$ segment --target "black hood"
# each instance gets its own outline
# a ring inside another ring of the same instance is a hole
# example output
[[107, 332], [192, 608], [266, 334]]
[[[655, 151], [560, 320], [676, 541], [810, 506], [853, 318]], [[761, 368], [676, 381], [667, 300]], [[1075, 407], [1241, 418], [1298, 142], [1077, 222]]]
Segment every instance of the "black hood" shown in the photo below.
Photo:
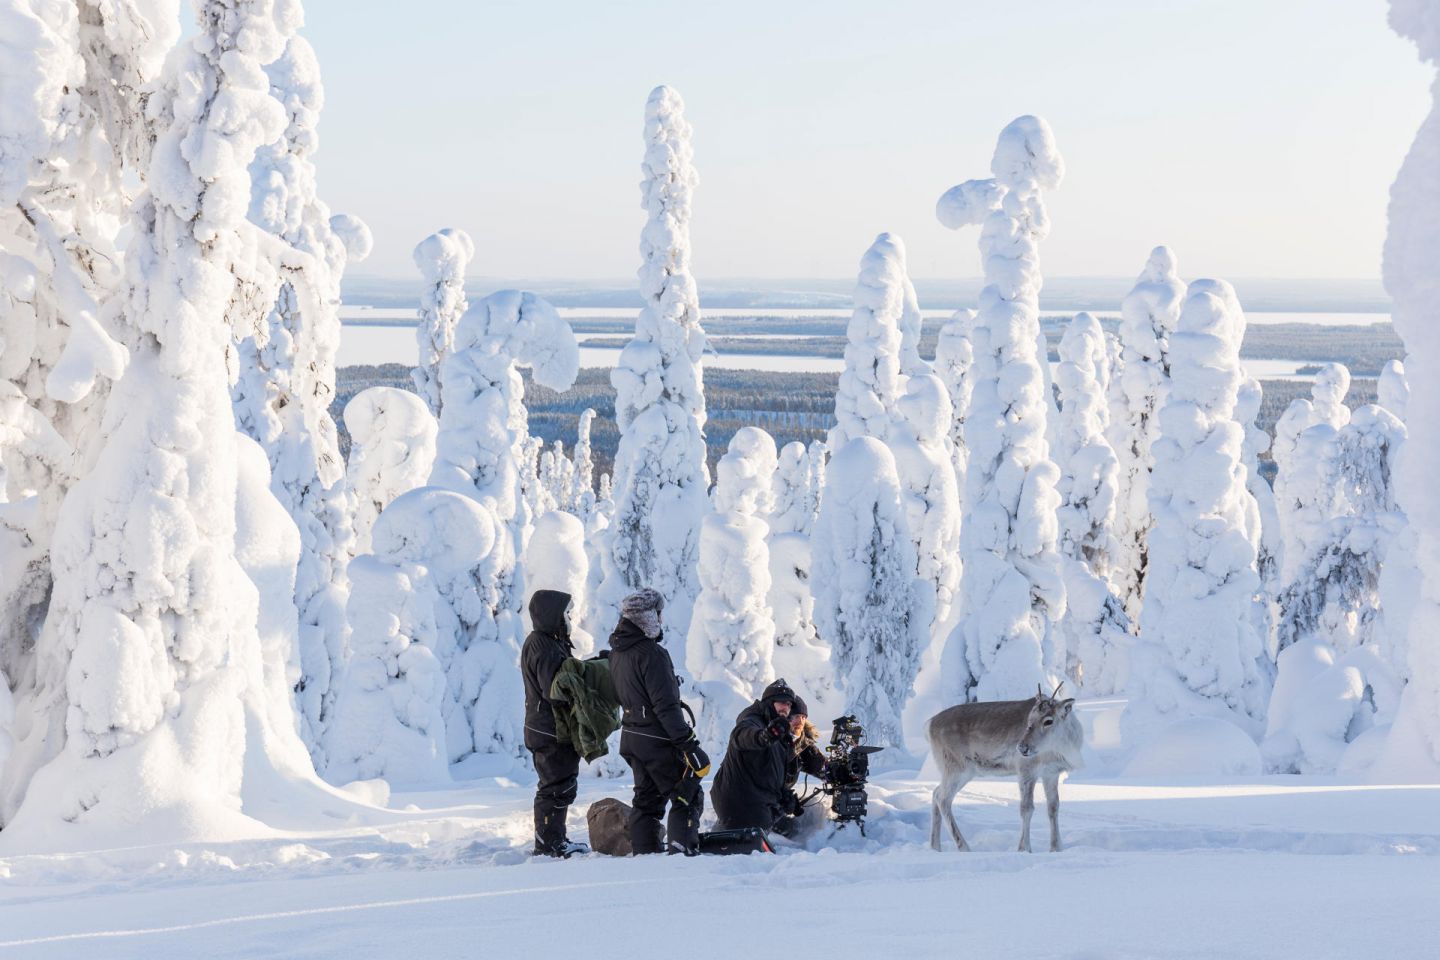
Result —
[[569, 628], [566, 618], [566, 611], [572, 602], [571, 594], [559, 591], [542, 589], [535, 592], [530, 599], [529, 608], [533, 629], [538, 632], [543, 633], [569, 643]]
[[653, 642], [658, 644], [663, 638], [663, 633], [660, 637], [652, 638], [646, 637], [642, 629], [627, 618], [621, 617], [609, 639], [609, 644], [612, 650], [621, 651], [634, 647], [643, 642]]

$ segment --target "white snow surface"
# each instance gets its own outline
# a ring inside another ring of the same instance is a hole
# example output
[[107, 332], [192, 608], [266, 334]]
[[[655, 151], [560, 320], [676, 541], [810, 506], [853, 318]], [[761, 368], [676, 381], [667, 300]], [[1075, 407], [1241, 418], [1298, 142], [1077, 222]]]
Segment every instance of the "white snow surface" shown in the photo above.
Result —
[[[394, 793], [390, 809], [228, 842], [165, 845], [137, 836], [123, 848], [69, 855], [10, 855], [0, 861], [0, 952], [22, 958], [205, 956], [219, 960], [277, 954], [303, 958], [392, 957], [422, 949], [436, 959], [536, 955], [538, 936], [556, 936], [557, 901], [570, 930], [583, 930], [586, 956], [632, 960], [638, 946], [628, 918], [647, 917], [656, 936], [686, 939], [687, 956], [727, 960], [753, 947], [755, 929], [784, 930], [789, 943], [826, 945], [827, 957], [867, 960], [880, 956], [954, 958], [959, 937], [975, 956], [1139, 960], [1217, 956], [1261, 960], [1282, 956], [1339, 960], [1372, 955], [1419, 957], [1431, 953], [1440, 788], [1368, 785], [1334, 777], [1153, 776], [1112, 779], [1094, 763], [1061, 784], [1062, 853], [1017, 854], [1018, 798], [1014, 780], [976, 780], [959, 795], [955, 810], [975, 853], [933, 852], [927, 846], [932, 778], [908, 768], [872, 780], [868, 840], [853, 830], [823, 832], [802, 847], [782, 846], [775, 856], [615, 859], [592, 855], [561, 862], [529, 858], [533, 778], [517, 774]], [[1078, 709], [1094, 750], [1102, 753], [1123, 702], [1082, 700]], [[629, 783], [585, 778], [571, 813], [570, 836], [585, 839], [584, 810], [603, 796], [629, 797]], [[844, 937], [824, 903], [844, 903]]]

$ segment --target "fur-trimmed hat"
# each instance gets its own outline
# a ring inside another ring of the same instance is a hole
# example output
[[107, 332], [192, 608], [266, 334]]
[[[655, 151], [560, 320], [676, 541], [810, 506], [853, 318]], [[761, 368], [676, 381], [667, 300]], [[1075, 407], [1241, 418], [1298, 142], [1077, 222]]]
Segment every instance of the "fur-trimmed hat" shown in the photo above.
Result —
[[654, 639], [660, 636], [662, 631], [660, 615], [664, 605], [664, 598], [660, 593], [650, 588], [643, 588], [626, 596], [621, 602], [621, 613], [623, 617], [638, 626], [646, 637]]

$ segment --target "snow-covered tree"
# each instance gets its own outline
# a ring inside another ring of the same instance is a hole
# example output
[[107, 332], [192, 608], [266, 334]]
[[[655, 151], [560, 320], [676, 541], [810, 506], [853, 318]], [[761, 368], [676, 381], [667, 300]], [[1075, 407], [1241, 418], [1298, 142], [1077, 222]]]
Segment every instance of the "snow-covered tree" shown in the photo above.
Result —
[[236, 262], [255, 247], [244, 214], [252, 187], [246, 167], [258, 147], [281, 137], [287, 120], [260, 65], [278, 58], [296, 21], [269, 0], [209, 0], [198, 7], [200, 30], [169, 58], [164, 79], [150, 91], [146, 111], [154, 134], [147, 193], [137, 202], [131, 228], [120, 339], [131, 349], [131, 363], [114, 388], [92, 469], [70, 489], [60, 510], [51, 554], [55, 585], [35, 661], [36, 679], [24, 764], [7, 764], [7, 813], [23, 792], [24, 800], [9, 827], [23, 834], [48, 822], [91, 832], [151, 830], [150, 836], [191, 836], [236, 828], [246, 810], [246, 771], [282, 769], [293, 784], [312, 774], [295, 731], [293, 710], [266, 699], [257, 589], [239, 560], [243, 541], [262, 533], [237, 529], [238, 502], [256, 492], [251, 474], [242, 470], [225, 369], [229, 300], [237, 285]]
[[818, 635], [815, 618], [815, 599], [812, 593], [811, 560], [811, 541], [809, 535], [797, 532], [774, 533], [768, 542], [771, 580], [769, 599], [776, 629], [772, 659], [775, 675], [784, 678], [807, 700], [813, 719], [828, 720], [838, 714], [843, 705], [836, 691], [836, 678], [829, 645]]
[[[556, 590], [570, 595], [570, 637], [575, 655], [583, 657], [591, 654], [595, 646], [595, 640], [579, 620], [588, 603], [589, 559], [586, 552], [585, 529], [581, 521], [569, 513], [561, 511], [551, 511], [537, 520], [523, 559], [527, 590], [531, 595], [540, 590]], [[527, 605], [523, 615], [526, 633], [532, 628]]]
[[51, 592], [50, 546], [61, 501], [92, 458], [110, 385], [123, 372], [127, 357], [119, 315], [124, 289], [122, 244], [131, 179], [145, 183], [153, 126], [144, 116], [140, 89], [152, 83], [178, 34], [178, 19], [166, 4], [117, 0], [102, 19], [91, 4], [7, 3], [0, 11], [0, 219], [0, 421], [0, 670], [16, 688], [23, 714], [35, 673], [29, 666]]
[[992, 163], [993, 180], [968, 181], [946, 192], [937, 203], [937, 216], [947, 228], [981, 224], [980, 249], [987, 282], [972, 331], [974, 388], [962, 438], [969, 455], [961, 545], [962, 564], [961, 619], [948, 640], [942, 664], [942, 695], [948, 702], [1017, 698], [1031, 695], [1036, 686], [1063, 671], [1065, 655], [1055, 625], [1065, 610], [1065, 597], [1057, 546], [1058, 470], [1050, 458], [1047, 440], [1044, 358], [1038, 355], [1040, 275], [1037, 245], [1050, 231], [1042, 191], [1058, 186], [1065, 168], [1046, 122], [1026, 115], [1002, 130]]
[[[1432, 106], [1392, 186], [1383, 275], [1392, 303], [1392, 320], [1406, 347], [1406, 368], [1410, 389], [1406, 418], [1409, 434], [1400, 467], [1400, 499], [1417, 536], [1415, 556], [1422, 574], [1421, 593], [1411, 620], [1408, 648], [1409, 679], [1382, 763], [1387, 772], [1432, 780], [1440, 779], [1440, 647], [1432, 628], [1440, 614], [1440, 507], [1430, 488], [1440, 463], [1440, 433], [1435, 429], [1433, 413], [1440, 409], [1440, 333], [1433, 322], [1440, 305], [1440, 275], [1434, 268], [1440, 252], [1440, 80], [1432, 82]], [[1422, 63], [1440, 65], [1440, 11], [1433, 0], [1390, 0], [1390, 24], [1398, 33], [1416, 43]]]
[[705, 516], [700, 535], [699, 591], [686, 643], [686, 665], [703, 698], [698, 732], [706, 745], [722, 750], [735, 715], [775, 677], [772, 660], [776, 628], [768, 597], [771, 586], [766, 517], [771, 505], [771, 486], [778, 459], [772, 436], [758, 427], [743, 427], [733, 436], [726, 454], [717, 462], [712, 510]]
[[817, 503], [812, 499], [815, 488], [812, 465], [806, 445], [798, 441], [792, 441], [779, 450], [771, 497], [772, 508], [766, 518], [772, 536], [782, 533], [808, 533], [812, 527]]
[[271, 464], [273, 491], [301, 530], [302, 548], [296, 576], [296, 602], [300, 608], [302, 673], [296, 687], [303, 736], [319, 767], [324, 765], [321, 733], [333, 695], [331, 680], [343, 663], [348, 628], [345, 611], [348, 586], [345, 569], [353, 550], [355, 501], [346, 481], [336, 425], [328, 409], [335, 393], [335, 359], [340, 339], [340, 281], [348, 261], [364, 258], [372, 243], [367, 226], [353, 217], [334, 218], [317, 195], [314, 155], [318, 145], [316, 130], [324, 95], [318, 63], [308, 42], [291, 36], [280, 57], [265, 67], [271, 94], [288, 117], [284, 136], [259, 150], [249, 166], [252, 184], [248, 219], [268, 233], [273, 262], [264, 269], [240, 270], [230, 313], [239, 347], [237, 378], [232, 393], [238, 426], [264, 447]]
[[[1279, 526], [1283, 541], [1279, 581], [1282, 587], [1294, 581], [1306, 559], [1315, 553], [1315, 539], [1325, 536], [1322, 529], [1334, 511], [1337, 492], [1322, 482], [1331, 439], [1349, 421], [1350, 413], [1343, 401], [1350, 384], [1349, 372], [1342, 364], [1333, 363], [1322, 366], [1312, 386], [1312, 399], [1295, 399], [1277, 422], [1273, 453], [1277, 468], [1274, 495]], [[1310, 432], [1313, 427], [1323, 427], [1321, 431]]]
[[976, 316], [975, 310], [963, 309], [956, 312], [952, 318], [941, 328], [937, 342], [934, 370], [944, 383], [952, 404], [952, 421], [948, 430], [952, 458], [955, 468], [958, 487], [963, 496], [966, 485], [968, 453], [964, 440], [964, 425], [970, 410], [973, 387], [971, 372], [974, 356], [971, 332]]
[[344, 420], [352, 442], [346, 474], [356, 502], [354, 553], [370, 553], [371, 528], [383, 509], [399, 495], [425, 484], [431, 474], [435, 458], [438, 424], [423, 401], [410, 391], [386, 387], [371, 387], [356, 394], [344, 408]]
[[1258, 426], [1257, 421], [1263, 401], [1263, 389], [1259, 381], [1247, 376], [1240, 388], [1237, 400], [1236, 417], [1246, 432], [1242, 460], [1247, 470], [1247, 488], [1256, 501], [1260, 513], [1257, 546], [1257, 568], [1262, 584], [1262, 603], [1268, 605], [1264, 597], [1273, 598], [1280, 590], [1280, 577], [1284, 554], [1284, 542], [1273, 489], [1259, 471], [1260, 456], [1270, 448], [1272, 441], [1268, 432]]
[[399, 784], [444, 782], [450, 780], [444, 716], [447, 676], [433, 646], [441, 637], [435, 614], [443, 606], [425, 565], [367, 554], [358, 555], [348, 567], [352, 588], [347, 609], [352, 628], [349, 657], [338, 679], [333, 721], [326, 730], [327, 774], [336, 783], [378, 778]]
[[667, 631], [675, 640], [686, 636], [698, 587], [699, 525], [704, 514], [709, 483], [703, 428], [706, 419], [700, 363], [706, 342], [700, 319], [698, 292], [690, 270], [691, 201], [697, 178], [692, 160], [691, 129], [683, 114], [683, 100], [675, 90], [663, 85], [652, 91], [646, 107], [644, 174], [640, 192], [648, 220], [641, 234], [640, 289], [646, 303], [637, 318], [635, 335], [621, 353], [611, 378], [616, 391], [616, 419], [621, 435], [615, 460], [614, 487], [615, 514], [611, 524], [600, 600], [613, 623], [622, 596], [641, 587], [654, 588], [666, 598], [665, 617]]
[[[548, 302], [530, 293], [504, 289], [472, 305], [454, 330], [451, 348], [441, 369], [442, 403], [432, 484], [461, 493], [485, 505], [507, 528], [511, 554], [523, 555], [535, 513], [523, 487], [537, 485], [535, 458], [539, 442], [530, 438], [520, 366], [529, 367], [536, 382], [556, 391], [568, 390], [578, 373], [579, 353], [573, 331]], [[522, 577], [512, 565], [499, 568], [505, 605], [518, 624], [527, 594]]]
[[827, 469], [826, 490], [812, 538], [811, 580], [815, 601], [815, 619], [820, 635], [830, 641], [833, 662], [847, 711], [855, 713], [877, 745], [904, 750], [901, 716], [912, 689], [921, 656], [912, 622], [916, 561], [901, 500], [902, 494], [894, 458], [887, 446], [874, 437], [862, 436], [849, 441], [832, 455]]
[[453, 348], [456, 325], [468, 309], [464, 288], [465, 273], [474, 254], [474, 242], [464, 230], [445, 228], [421, 241], [413, 251], [413, 259], [424, 280], [416, 332], [418, 361], [411, 374], [417, 390], [437, 419], [442, 411], [442, 364]]
[[1410, 392], [1404, 364], [1401, 360], [1390, 360], [1385, 364], [1377, 381], [1377, 393], [1378, 403], [1403, 423], [1406, 419]]
[[505, 762], [523, 756], [523, 696], [518, 668], [520, 615], [506, 604], [504, 592], [517, 563], [507, 527], [488, 506], [470, 497], [428, 485], [400, 495], [383, 511], [372, 532], [372, 553], [392, 566], [417, 574], [422, 569], [429, 583], [438, 599], [434, 615], [435, 637], [421, 641], [434, 652], [446, 676], [446, 694], [442, 705], [448, 758], [453, 763], [473, 753], [496, 755]]
[[1122, 301], [1120, 339], [1122, 345], [1121, 362], [1116, 377], [1110, 438], [1119, 463], [1116, 536], [1120, 551], [1110, 577], [1132, 620], [1139, 618], [1148, 558], [1147, 539], [1153, 522], [1148, 494], [1153, 461], [1151, 449], [1158, 432], [1157, 413], [1167, 394], [1170, 374], [1168, 340], [1176, 326], [1186, 289], [1178, 276], [1175, 257], [1167, 247], [1155, 247], [1134, 287]]
[[904, 390], [901, 372], [902, 320], [905, 315], [907, 291], [914, 296], [906, 271], [904, 246], [900, 239], [889, 233], [880, 234], [862, 258], [854, 299], [855, 305], [847, 330], [844, 366], [837, 385], [835, 420], [826, 442], [833, 451], [856, 437], [871, 436], [888, 442], [895, 417], [895, 407]]
[[592, 408], [586, 408], [580, 415], [577, 428], [577, 439], [574, 449], [570, 491], [566, 500], [566, 509], [581, 519], [582, 523], [587, 521], [594, 508], [596, 498], [591, 433], [595, 412]]
[[1089, 695], [1115, 694], [1123, 686], [1129, 625], [1122, 602], [1112, 594], [1108, 579], [1115, 567], [1118, 545], [1113, 534], [1119, 463], [1106, 437], [1108, 410], [1106, 399], [1109, 360], [1103, 329], [1093, 316], [1082, 311], [1071, 321], [1059, 345], [1060, 363], [1054, 373], [1060, 396], [1056, 456], [1062, 474], [1056, 489], [1060, 496], [1058, 549], [1063, 558], [1068, 610], [1062, 625], [1068, 657], [1066, 672]]
[[1151, 736], [1168, 721], [1197, 716], [1215, 717], [1233, 722], [1253, 736], [1259, 734], [1271, 685], [1271, 668], [1250, 608], [1259, 589], [1255, 546], [1250, 537], [1259, 511], [1245, 486], [1244, 429], [1234, 415], [1243, 376], [1238, 357], [1245, 322], [1232, 288], [1224, 281], [1202, 280], [1190, 283], [1177, 328], [1169, 337], [1170, 385], [1158, 415], [1159, 434], [1151, 448], [1154, 466], [1150, 480], [1150, 505], [1155, 521], [1148, 538], [1149, 567], [1139, 637], [1132, 650], [1128, 704], [1124, 717], [1128, 737]]

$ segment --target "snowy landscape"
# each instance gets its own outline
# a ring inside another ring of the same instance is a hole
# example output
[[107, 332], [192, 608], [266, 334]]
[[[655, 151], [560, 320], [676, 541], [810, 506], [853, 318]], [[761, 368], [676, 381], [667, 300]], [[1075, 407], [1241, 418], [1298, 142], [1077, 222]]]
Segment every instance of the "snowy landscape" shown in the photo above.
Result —
[[[1429, 71], [1430, 114], [1391, 169], [1381, 279], [1203, 277], [1165, 236], [1124, 237], [1128, 276], [1044, 276], [1060, 196], [1100, 160], [1068, 154], [1069, 116], [1008, 112], [949, 180], [925, 184], [950, 276], [915, 279], [934, 249], [876, 228], [849, 238], [848, 280], [705, 276], [706, 121], [660, 73], [635, 92], [627, 147], [640, 162], [639, 213], [628, 181], [613, 184], [639, 239], [635, 282], [581, 280], [538, 262], [534, 282], [493, 282], [496, 224], [452, 221], [446, 204], [423, 206], [434, 232], [394, 238], [326, 202], [333, 152], [320, 149], [325, 63], [295, 0], [0, 0], [0, 955], [23, 957], [728, 957], [775, 950], [835, 958], [993, 956], [1076, 958], [1433, 956], [1440, 865], [1440, 505], [1430, 489], [1440, 447], [1440, 0], [1389, 0], [1369, 13]], [[794, 787], [826, 794], [758, 852], [726, 857], [667, 838], [672, 856], [608, 856], [586, 815], [601, 799], [639, 800], [645, 715], [616, 693], [613, 735], [578, 770], [578, 794], [559, 802], [560, 833], [597, 851], [550, 842], [539, 799], [553, 779], [536, 741], [527, 651], [536, 637], [563, 640], [570, 663], [621, 649], [627, 627], [666, 650], [694, 730], [659, 738], [711, 792], [747, 709], [775, 709], [769, 693], [783, 677], [791, 720], [761, 728], [786, 756], [803, 702], [824, 744], [851, 714], [874, 747], [864, 821], [850, 823], [827, 792], [837, 755]], [[403, 240], [409, 275], [363, 272]], [[538, 590], [568, 598], [556, 629], [530, 604]], [[1047, 798], [1030, 853], [1031, 759]], [[1016, 730], [971, 705], [1019, 705]], [[717, 149], [719, 176], [745, 179], [746, 164]]]

